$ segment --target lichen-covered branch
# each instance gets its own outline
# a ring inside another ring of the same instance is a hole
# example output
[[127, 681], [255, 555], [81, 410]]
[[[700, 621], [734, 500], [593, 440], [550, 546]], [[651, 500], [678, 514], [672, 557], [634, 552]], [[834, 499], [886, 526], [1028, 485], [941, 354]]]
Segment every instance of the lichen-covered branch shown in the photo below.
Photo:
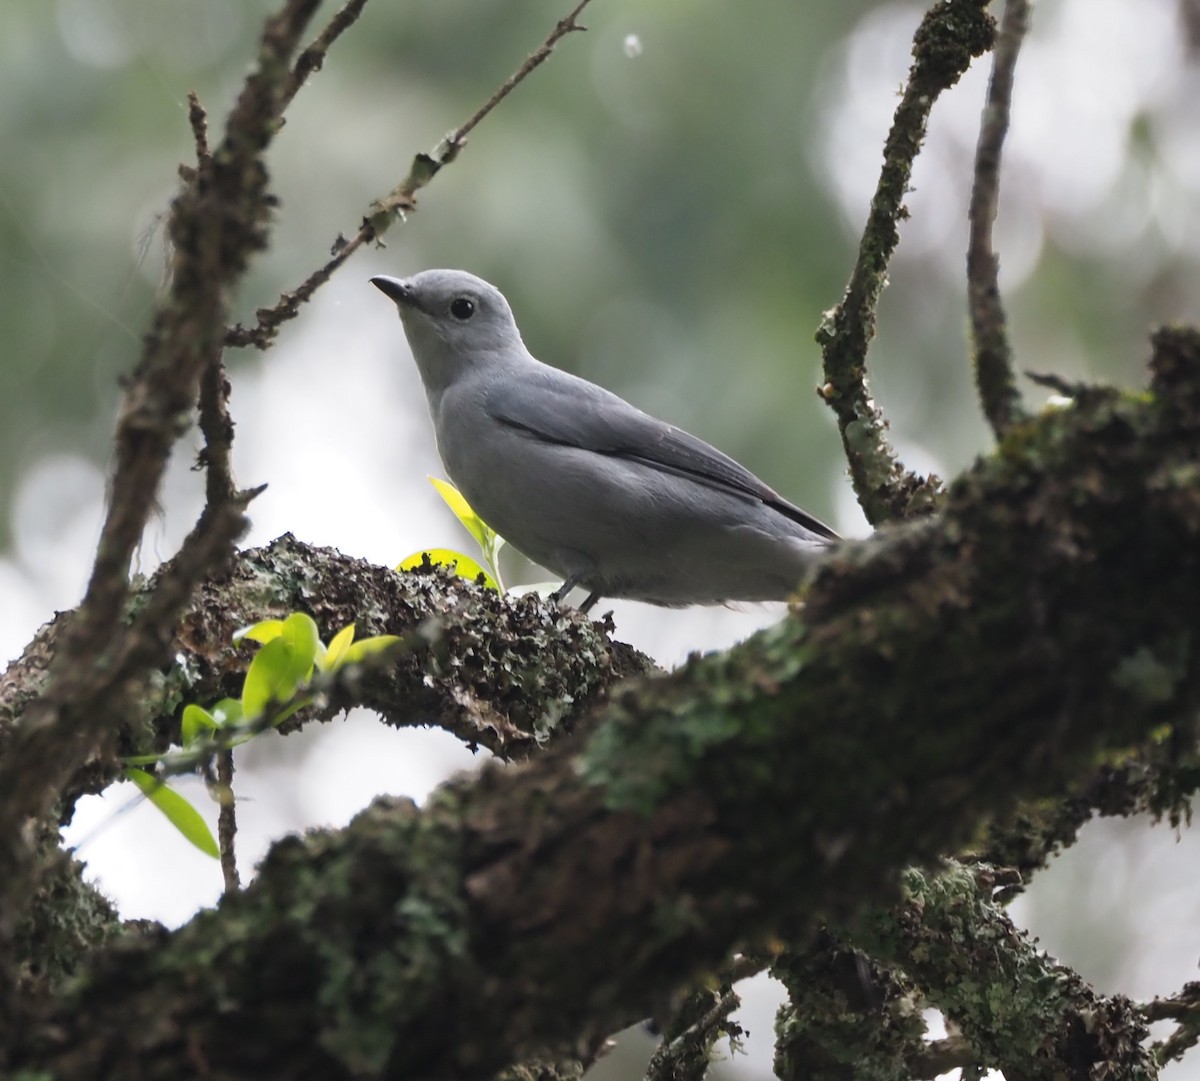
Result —
[[[173, 663], [133, 702], [123, 719], [120, 752], [127, 755], [162, 752], [178, 737], [178, 713], [185, 703], [208, 704], [223, 696], [238, 696], [253, 646], [233, 643], [233, 631], [257, 621], [303, 611], [312, 616], [326, 639], [351, 622], [360, 634], [422, 635], [422, 648], [404, 650], [385, 672], [345, 672], [319, 708], [306, 710], [283, 725], [290, 731], [313, 719], [327, 719], [356, 704], [375, 710], [384, 722], [400, 727], [435, 724], [510, 761], [525, 757], [558, 728], [566, 728], [618, 680], [653, 670], [651, 660], [611, 638], [612, 623], [594, 622], [532, 596], [506, 599], [440, 569], [400, 573], [283, 535], [268, 546], [239, 553], [225, 572], [200, 584], [170, 643]], [[0, 753], [45, 687], [46, 673], [71, 614], [67, 612], [42, 628], [20, 657], [0, 677]], [[99, 790], [119, 776], [120, 764], [113, 758], [81, 770], [60, 792], [60, 812], [67, 816], [82, 793]], [[153, 593], [153, 580], [134, 603]]]
[[[1069, 1077], [1154, 1078], [1158, 1070], [1152, 1050], [1143, 1046], [1149, 1012], [1121, 996], [1101, 996], [1072, 971], [1039, 950], [1028, 936], [1017, 930], [1000, 906], [1013, 873], [978, 863], [971, 867], [949, 860], [933, 874], [910, 868], [903, 875], [903, 898], [898, 906], [860, 912], [850, 923], [837, 926], [838, 939], [823, 934], [806, 949], [782, 956], [772, 968], [788, 989], [789, 1001], [778, 1017], [777, 1072], [782, 1081], [852, 1077], [885, 1081], [898, 1077], [933, 1078], [955, 1068], [968, 1068], [976, 1075], [998, 1069], [1007, 1077], [1047, 1081]], [[939, 1009], [953, 1035], [942, 1041], [926, 1041], [923, 1011]]]
[[924, 139], [929, 114], [938, 95], [957, 82], [974, 58], [991, 46], [995, 26], [983, 0], [944, 0], [931, 6], [913, 40], [913, 65], [884, 148], [884, 162], [851, 276], [841, 303], [824, 317], [816, 336], [823, 353], [825, 381], [820, 393], [836, 414], [854, 490], [867, 518], [873, 525], [930, 513], [938, 503], [942, 489], [937, 477], [921, 478], [903, 468], [887, 438], [887, 423], [868, 386], [865, 357], [875, 332], [875, 310], [886, 279], [888, 264], [899, 240], [898, 224], [908, 213], [904, 205], [914, 161]]
[[[894, 900], [900, 868], [961, 847], [980, 825], [1023, 799], [1052, 795], [1092, 769], [1099, 751], [1136, 744], [1168, 724], [1189, 740], [1200, 703], [1196, 613], [1200, 608], [1200, 334], [1178, 328], [1157, 334], [1149, 394], [1102, 391], [1038, 418], [954, 483], [942, 514], [835, 552], [816, 575], [805, 611], [725, 654], [694, 659], [677, 673], [625, 683], [567, 740], [517, 766], [491, 768], [442, 788], [422, 811], [403, 800], [381, 800], [345, 828], [278, 843], [250, 887], [171, 936], [99, 953], [64, 996], [20, 1020], [13, 1063], [73, 1079], [99, 1063], [137, 1062], [145, 1079], [176, 1077], [197, 1061], [224, 1078], [491, 1077], [500, 1067], [544, 1053], [588, 1058], [609, 1032], [652, 1011], [658, 1002], [747, 943], [790, 934], [831, 915], [847, 925], [867, 907]], [[1120, 1065], [1141, 1020], [1133, 1014], [1121, 1038], [1088, 1053]]]
[[992, 902], [990, 881], [961, 865], [951, 864], [932, 875], [909, 869], [904, 876], [905, 898], [899, 910], [883, 912], [862, 922], [853, 938], [874, 956], [902, 969], [963, 1036], [983, 1066], [1001, 1070], [1006, 1077], [1046, 1081], [1067, 1077], [1108, 1077], [1149, 1081], [1158, 1075], [1153, 1056], [1142, 1044], [1147, 1032], [1142, 1015], [1128, 998], [1096, 994], [1078, 975], [1040, 951]]
[[[620, 679], [653, 670], [649, 659], [610, 638], [611, 624], [595, 623], [533, 597], [508, 601], [439, 569], [402, 574], [283, 536], [265, 548], [239, 553], [226, 572], [202, 584], [170, 643], [173, 662], [130, 703], [120, 735], [120, 754], [161, 753], [179, 739], [179, 712], [184, 703], [209, 704], [221, 697], [238, 694], [253, 648], [231, 642], [234, 628], [301, 609], [313, 615], [326, 638], [351, 621], [363, 634], [393, 632], [419, 641], [421, 648], [407, 649], [383, 672], [368, 666], [341, 670], [318, 705], [287, 720], [288, 731], [358, 704], [374, 710], [384, 723], [400, 726], [438, 725], [511, 761], [525, 757], [550, 737], [563, 734]], [[119, 921], [108, 903], [79, 881], [81, 868], [57, 850], [59, 818], [69, 818], [76, 799], [85, 792], [97, 792], [119, 778], [122, 766], [115, 756], [91, 761], [64, 785], [52, 814], [38, 830], [41, 885], [22, 916], [13, 953], [23, 986], [45, 990], [76, 969], [93, 947], [119, 934]], [[45, 684], [46, 672], [72, 614], [66, 612], [42, 628], [21, 657], [0, 676], [0, 757]], [[133, 599], [136, 608], [155, 590], [151, 581]], [[228, 886], [235, 882], [231, 860], [224, 869]]]
[[1177, 1027], [1166, 1038], [1153, 1044], [1151, 1049], [1158, 1064], [1163, 1065], [1180, 1058], [1200, 1041], [1200, 982], [1190, 981], [1174, 995], [1157, 998], [1142, 1007], [1143, 1016], [1147, 1023], [1166, 1020], [1176, 1021]]
[[968, 217], [970, 225], [967, 264], [968, 305], [970, 314], [976, 382], [982, 408], [997, 438], [1001, 438], [1013, 423], [1023, 418], [998, 282], [999, 264], [992, 245], [992, 231], [998, 208], [1001, 153], [1008, 127], [1014, 73], [1018, 54], [1029, 24], [1030, 0], [1007, 0], [994, 50], [992, 74], [980, 125]]
[[771, 968], [788, 992], [788, 1002], [779, 1009], [776, 1019], [775, 1074], [782, 1081], [840, 1081], [851, 1076], [858, 1081], [892, 1081], [897, 1078], [931, 1079], [954, 1068], [973, 1064], [974, 1056], [969, 1048], [956, 1047], [957, 1055], [949, 1061], [949, 1048], [939, 1048], [940, 1054], [932, 1056], [922, 1012], [926, 1005], [920, 992], [903, 974], [879, 964], [869, 957], [822, 932], [805, 948], [783, 954]]
[[1014, 869], [1025, 880], [1042, 868], [1057, 851], [1073, 844], [1080, 829], [1096, 815], [1127, 817], [1140, 814], [1166, 820], [1176, 829], [1191, 822], [1193, 797], [1200, 788], [1200, 749], [1184, 739], [1165, 738], [1143, 745], [1136, 754], [1124, 753], [1096, 765], [1090, 772], [1053, 799], [1017, 806], [1010, 814], [990, 824], [984, 835], [958, 856]]

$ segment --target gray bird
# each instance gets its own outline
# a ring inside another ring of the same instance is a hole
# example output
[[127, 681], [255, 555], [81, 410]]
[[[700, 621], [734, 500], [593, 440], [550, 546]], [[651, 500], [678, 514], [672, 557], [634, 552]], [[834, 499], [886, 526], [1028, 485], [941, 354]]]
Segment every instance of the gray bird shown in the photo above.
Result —
[[590, 591], [581, 609], [587, 612], [601, 596], [629, 598], [666, 606], [786, 599], [798, 587], [813, 559], [838, 537], [828, 526], [786, 500], [734, 460], [689, 433], [646, 414], [604, 388], [538, 361], [526, 349], [505, 296], [495, 287], [465, 271], [427, 270], [404, 280], [380, 275], [369, 280], [396, 304], [427, 395], [439, 453], [450, 478], [484, 521], [526, 556], [565, 578], [555, 597], [561, 600], [577, 585]]

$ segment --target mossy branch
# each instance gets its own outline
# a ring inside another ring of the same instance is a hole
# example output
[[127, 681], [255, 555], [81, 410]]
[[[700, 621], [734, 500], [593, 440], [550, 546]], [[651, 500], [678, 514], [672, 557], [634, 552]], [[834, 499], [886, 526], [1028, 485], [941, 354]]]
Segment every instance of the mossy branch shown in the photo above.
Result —
[[946, 0], [931, 6], [913, 38], [913, 64], [884, 147], [884, 161], [851, 276], [840, 304], [826, 314], [815, 337], [822, 349], [825, 378], [820, 394], [836, 414], [854, 489], [867, 520], [874, 525], [932, 513], [942, 495], [941, 481], [935, 477], [922, 478], [904, 468], [886, 436], [888, 424], [868, 387], [866, 360], [867, 350], [875, 332], [876, 308], [899, 237], [899, 223], [909, 215], [905, 204], [914, 161], [924, 141], [929, 115], [938, 96], [957, 82], [974, 58], [991, 46], [995, 27], [984, 0]]
[[1102, 389], [1012, 429], [995, 456], [979, 463], [952, 486], [943, 513], [835, 553], [814, 581], [806, 610], [726, 654], [694, 660], [672, 675], [626, 682], [567, 739], [518, 767], [493, 767], [444, 787], [421, 812], [405, 801], [380, 800], [347, 827], [278, 843], [251, 887], [173, 935], [96, 956], [69, 994], [22, 1025], [17, 1063], [76, 1078], [96, 1062], [139, 1061], [147, 1078], [177, 1076], [197, 1055], [224, 1077], [483, 1077], [539, 1051], [582, 1053], [742, 946], [894, 899], [900, 868], [957, 848], [1019, 799], [1050, 796], [1093, 769], [1098, 754], [1144, 742], [1169, 725], [1189, 741], [1200, 701], [1195, 614], [1200, 608], [1200, 333], [1178, 329], [1157, 334], [1150, 392], [1136, 396]]

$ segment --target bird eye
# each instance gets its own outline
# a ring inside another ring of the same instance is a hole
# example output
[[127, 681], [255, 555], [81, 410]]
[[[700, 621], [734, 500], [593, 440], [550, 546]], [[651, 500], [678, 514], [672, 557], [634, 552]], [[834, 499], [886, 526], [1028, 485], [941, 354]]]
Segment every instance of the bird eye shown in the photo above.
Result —
[[466, 297], [458, 297], [452, 301], [449, 309], [452, 316], [459, 321], [465, 321], [471, 318], [475, 311], [476, 307], [475, 303], [470, 299]]

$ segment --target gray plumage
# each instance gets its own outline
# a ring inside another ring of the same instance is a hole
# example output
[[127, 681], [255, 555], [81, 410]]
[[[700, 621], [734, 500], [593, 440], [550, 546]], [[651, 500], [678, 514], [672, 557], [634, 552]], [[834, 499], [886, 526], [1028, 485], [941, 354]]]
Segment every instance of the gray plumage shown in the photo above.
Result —
[[526, 350], [506, 299], [494, 286], [461, 270], [426, 270], [407, 279], [374, 276], [370, 281], [395, 302], [425, 388], [439, 452], [448, 474], [477, 513], [518, 551], [565, 578], [560, 597], [577, 585], [589, 589], [585, 612], [601, 596], [630, 598], [668, 606], [785, 599], [796, 590], [811, 562], [837, 535], [820, 521], [784, 499], [740, 464], [689, 433], [652, 417], [599, 386], [539, 362]]

